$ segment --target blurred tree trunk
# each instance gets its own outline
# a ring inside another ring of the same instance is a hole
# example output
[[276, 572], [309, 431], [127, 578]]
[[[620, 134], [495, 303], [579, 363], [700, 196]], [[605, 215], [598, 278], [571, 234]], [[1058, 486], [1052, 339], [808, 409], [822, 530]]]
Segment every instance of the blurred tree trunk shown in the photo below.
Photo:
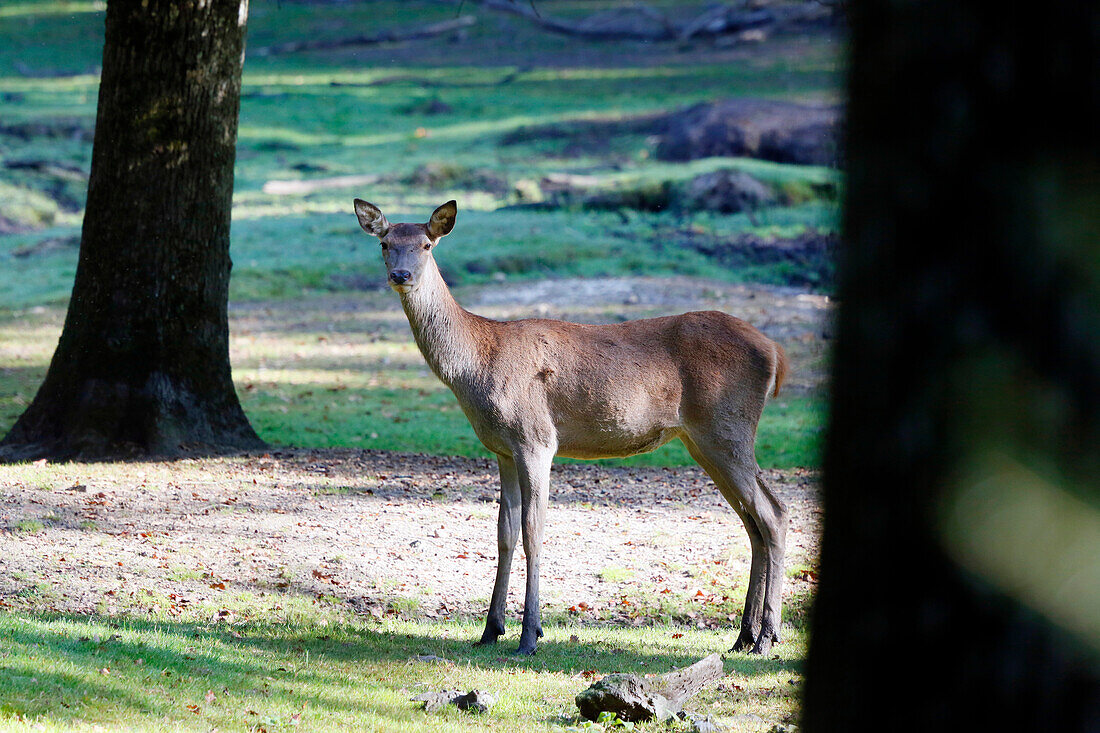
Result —
[[819, 589], [813, 619], [803, 722], [805, 731], [923, 730], [1083, 731], [1100, 729], [1100, 691], [1096, 663], [1100, 642], [1100, 300], [1100, 4], [1063, 2], [1018, 7], [967, 0], [869, 0], [852, 6], [847, 202], [839, 294], [841, 306], [825, 467], [825, 521]]
[[5, 459], [91, 457], [143, 454], [169, 455], [212, 447], [256, 447], [262, 445], [243, 413], [231, 380], [228, 349], [229, 230], [247, 0], [149, 0], [143, 3], [113, 0], [107, 6], [105, 42], [90, 181], [78, 267], [64, 330], [45, 379], [34, 400], [0, 445], [0, 456]]

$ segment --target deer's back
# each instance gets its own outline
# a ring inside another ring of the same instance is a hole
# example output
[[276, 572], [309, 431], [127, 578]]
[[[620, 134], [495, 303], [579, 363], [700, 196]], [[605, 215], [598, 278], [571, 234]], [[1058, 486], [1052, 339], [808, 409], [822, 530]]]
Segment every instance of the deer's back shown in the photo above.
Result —
[[712, 414], [716, 408], [751, 416], [752, 431], [762, 410], [775, 352], [773, 342], [744, 321], [714, 310], [606, 325], [586, 325], [539, 319], [494, 323], [486, 334], [494, 381], [490, 388], [502, 422], [523, 426], [523, 430], [554, 431], [564, 456], [593, 457], [600, 455], [628, 455], [653, 449], [675, 436], [685, 422]]

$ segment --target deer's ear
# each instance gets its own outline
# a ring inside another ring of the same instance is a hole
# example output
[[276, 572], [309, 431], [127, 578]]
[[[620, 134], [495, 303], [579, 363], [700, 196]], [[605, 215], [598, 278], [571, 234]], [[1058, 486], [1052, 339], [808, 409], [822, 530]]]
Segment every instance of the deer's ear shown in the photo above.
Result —
[[457, 205], [455, 201], [451, 200], [437, 208], [433, 213], [427, 225], [429, 236], [434, 239], [438, 239], [448, 234], [452, 231], [456, 221]]
[[368, 233], [381, 239], [389, 232], [390, 225], [379, 208], [368, 202], [358, 199], [354, 199], [354, 205], [355, 211], [359, 222], [362, 228]]

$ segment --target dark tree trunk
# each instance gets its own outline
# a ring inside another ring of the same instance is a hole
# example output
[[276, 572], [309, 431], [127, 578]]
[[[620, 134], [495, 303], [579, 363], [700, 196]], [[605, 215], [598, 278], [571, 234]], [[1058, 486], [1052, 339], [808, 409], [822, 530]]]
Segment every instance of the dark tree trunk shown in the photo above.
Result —
[[1097, 731], [1100, 727], [1100, 690], [1096, 662], [1100, 641], [1099, 579], [1100, 473], [1100, 172], [1097, 149], [1100, 120], [1100, 3], [1066, 1], [1019, 7], [968, 0], [870, 0], [853, 5], [848, 154], [849, 186], [839, 292], [841, 306], [824, 481], [826, 523], [808, 663], [803, 725], [809, 733], [876, 730]]
[[5, 459], [95, 457], [141, 454], [166, 455], [211, 448], [262, 446], [244, 415], [232, 384], [228, 353], [229, 228], [247, 0], [151, 0], [142, 3], [112, 0], [107, 7], [105, 42], [89, 190], [77, 274], [62, 336], [38, 395], [0, 445], [0, 456]]

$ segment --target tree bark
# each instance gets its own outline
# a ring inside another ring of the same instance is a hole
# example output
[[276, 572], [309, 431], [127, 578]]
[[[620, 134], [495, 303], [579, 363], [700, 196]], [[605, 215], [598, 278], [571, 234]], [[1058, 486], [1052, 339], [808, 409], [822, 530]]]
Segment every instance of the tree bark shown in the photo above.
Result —
[[107, 7], [105, 42], [89, 188], [77, 273], [64, 329], [46, 377], [35, 398], [0, 445], [0, 459], [170, 455], [199, 450], [261, 447], [241, 408], [231, 380], [228, 349], [229, 232], [247, 0], [151, 0], [141, 3], [112, 0]]
[[1095, 237], [1100, 228], [1100, 186], [1096, 132], [1100, 127], [1100, 4], [1049, 2], [1040, 12], [967, 0], [870, 0], [853, 5], [848, 151], [849, 184], [839, 290], [840, 313], [824, 474], [825, 528], [808, 663], [803, 725], [806, 731], [920, 730], [1095, 731], [1100, 723], [1100, 682], [1096, 672], [1098, 543], [1073, 541], [1100, 527], [1100, 270]]

